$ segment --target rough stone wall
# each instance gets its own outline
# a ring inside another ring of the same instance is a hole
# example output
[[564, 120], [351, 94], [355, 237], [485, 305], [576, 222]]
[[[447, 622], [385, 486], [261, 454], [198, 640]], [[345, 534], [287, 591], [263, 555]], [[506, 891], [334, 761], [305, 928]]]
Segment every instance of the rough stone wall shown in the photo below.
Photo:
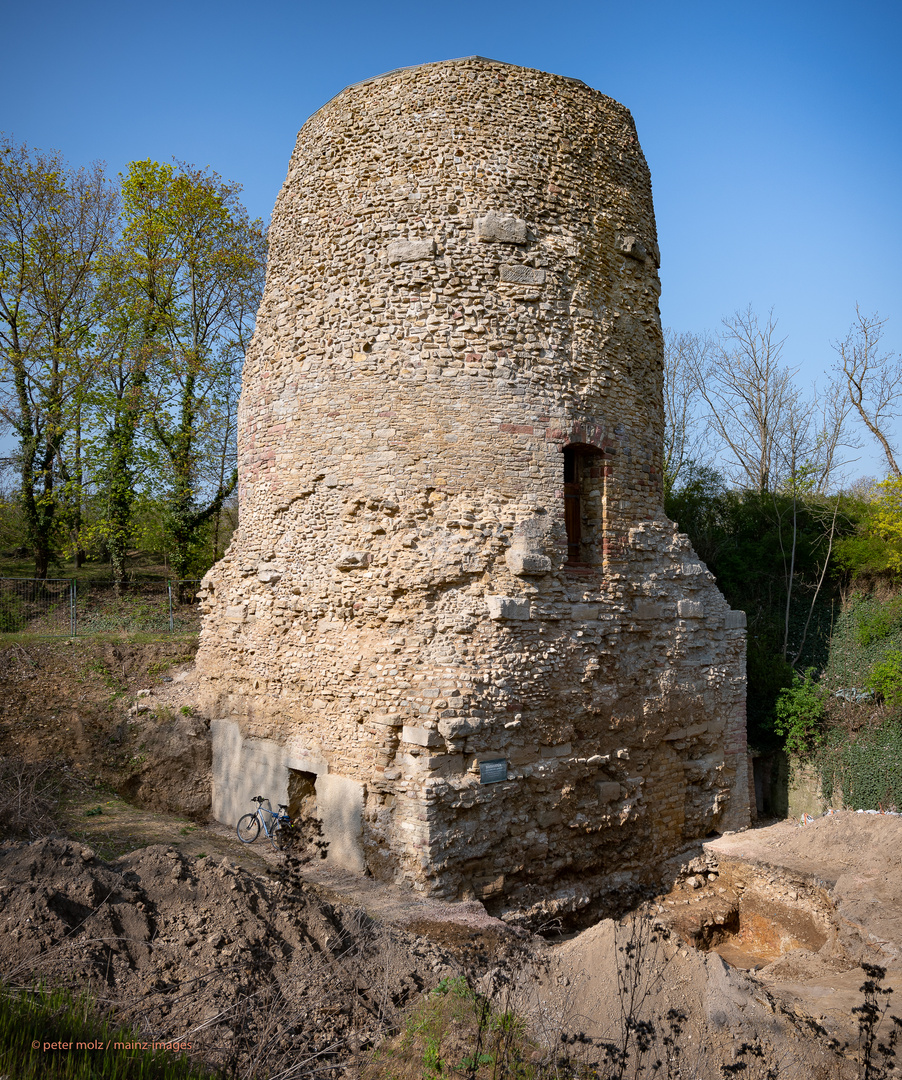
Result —
[[[245, 367], [239, 422], [240, 527], [226, 556], [205, 578], [204, 625], [198, 663], [218, 733], [213, 804], [222, 820], [234, 820], [267, 776], [271, 799], [284, 798], [291, 768], [315, 779], [318, 804], [339, 861], [444, 897], [478, 896], [510, 911], [567, 910], [656, 877], [662, 860], [694, 838], [748, 822], [744, 708], [744, 615], [729, 611], [711, 576], [662, 511], [662, 363], [657, 246], [649, 175], [630, 114], [623, 106], [575, 80], [473, 57], [394, 72], [343, 90], [303, 126], [273, 217], [268, 282]], [[580, 536], [565, 524], [565, 493], [573, 498]]]

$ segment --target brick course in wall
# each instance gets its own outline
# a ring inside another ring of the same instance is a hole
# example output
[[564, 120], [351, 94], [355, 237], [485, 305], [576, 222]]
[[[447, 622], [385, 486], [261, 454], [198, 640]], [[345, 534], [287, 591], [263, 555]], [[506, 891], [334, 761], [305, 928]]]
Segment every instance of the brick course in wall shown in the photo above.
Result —
[[[312, 778], [335, 860], [443, 897], [478, 897], [515, 918], [565, 912], [656, 879], [663, 861], [700, 835], [748, 823], [744, 706], [744, 616], [729, 611], [711, 576], [661, 509], [663, 409], [658, 257], [649, 173], [628, 110], [578, 81], [474, 57], [397, 71], [345, 89], [304, 124], [274, 211], [266, 289], [245, 366], [239, 421], [240, 525], [228, 553], [205, 578], [203, 630], [198, 662], [218, 744], [213, 807], [229, 821], [263, 782], [274, 800], [288, 790], [289, 769]], [[569, 537], [564, 497], [572, 498]]]

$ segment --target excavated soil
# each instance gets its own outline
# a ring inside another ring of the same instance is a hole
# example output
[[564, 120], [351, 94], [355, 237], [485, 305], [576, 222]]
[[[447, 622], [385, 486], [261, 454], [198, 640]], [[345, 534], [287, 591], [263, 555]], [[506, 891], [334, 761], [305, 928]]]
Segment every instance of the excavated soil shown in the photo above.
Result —
[[[301, 866], [258, 844], [241, 846], [230, 828], [205, 821], [209, 787], [209, 741], [206, 723], [196, 710], [189, 641], [56, 644], [0, 649], [0, 757], [29, 763], [55, 761], [68, 793], [42, 837], [27, 844], [11, 833], [0, 849], [0, 978], [20, 987], [38, 978], [93, 988], [98, 997], [160, 1041], [188, 1041], [203, 1059], [236, 1068], [240, 1075], [271, 1075], [303, 1060], [309, 1074], [344, 1076], [401, 1023], [404, 1011], [445, 976], [461, 974], [527, 1019], [541, 1045], [604, 1066], [606, 1042], [623, 1045], [625, 1009], [644, 1025], [647, 1063], [661, 1059], [675, 1076], [716, 1077], [746, 1044], [798, 1078], [852, 1075], [865, 963], [886, 968], [885, 989], [899, 991], [902, 956], [902, 817], [840, 813], [803, 826], [785, 822], [709, 841], [685, 864], [671, 889], [622, 922], [605, 920], [565, 940], [545, 941], [489, 917], [480, 903], [438, 903], [317, 861]], [[828, 1047], [832, 1039], [849, 1046], [839, 1057]]]
[[0, 846], [0, 970], [6, 983], [28, 985], [37, 979], [77, 987], [90, 986], [102, 1003], [115, 1004], [119, 1016], [134, 1021], [156, 1041], [183, 1041], [205, 1060], [249, 1070], [264, 1063], [261, 1046], [268, 1046], [264, 1067], [270, 1076], [282, 1062], [315, 1061], [317, 1075], [343, 1075], [344, 1067], [399, 1023], [401, 1011], [418, 995], [444, 977], [479, 970], [520, 943], [515, 935], [480, 911], [453, 924], [458, 940], [446, 944], [370, 917], [363, 908], [332, 902], [313, 885], [305, 884], [282, 863], [269, 874], [248, 871], [227, 859], [191, 858], [169, 846], [144, 847], [110, 864], [99, 859], [89, 848], [62, 838], [48, 838], [30, 843]]

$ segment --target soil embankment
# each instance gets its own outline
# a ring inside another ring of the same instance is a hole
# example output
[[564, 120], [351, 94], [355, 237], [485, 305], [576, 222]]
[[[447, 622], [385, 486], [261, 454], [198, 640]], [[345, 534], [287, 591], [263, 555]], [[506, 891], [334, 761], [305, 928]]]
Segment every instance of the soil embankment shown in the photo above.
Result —
[[0, 647], [0, 757], [32, 763], [53, 761], [70, 766], [74, 778], [84, 785], [116, 790], [139, 805], [205, 819], [210, 805], [211, 753], [207, 722], [198, 714], [184, 680], [193, 669], [196, 635], [139, 642], [124, 640], [66, 639]]

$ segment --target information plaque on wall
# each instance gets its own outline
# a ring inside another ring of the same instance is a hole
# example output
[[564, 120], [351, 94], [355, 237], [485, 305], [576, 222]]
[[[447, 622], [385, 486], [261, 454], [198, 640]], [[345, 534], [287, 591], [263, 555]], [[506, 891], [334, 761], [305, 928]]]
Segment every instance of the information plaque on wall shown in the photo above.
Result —
[[480, 762], [480, 780], [482, 784], [494, 783], [507, 780], [507, 763], [506, 759], [494, 759]]

